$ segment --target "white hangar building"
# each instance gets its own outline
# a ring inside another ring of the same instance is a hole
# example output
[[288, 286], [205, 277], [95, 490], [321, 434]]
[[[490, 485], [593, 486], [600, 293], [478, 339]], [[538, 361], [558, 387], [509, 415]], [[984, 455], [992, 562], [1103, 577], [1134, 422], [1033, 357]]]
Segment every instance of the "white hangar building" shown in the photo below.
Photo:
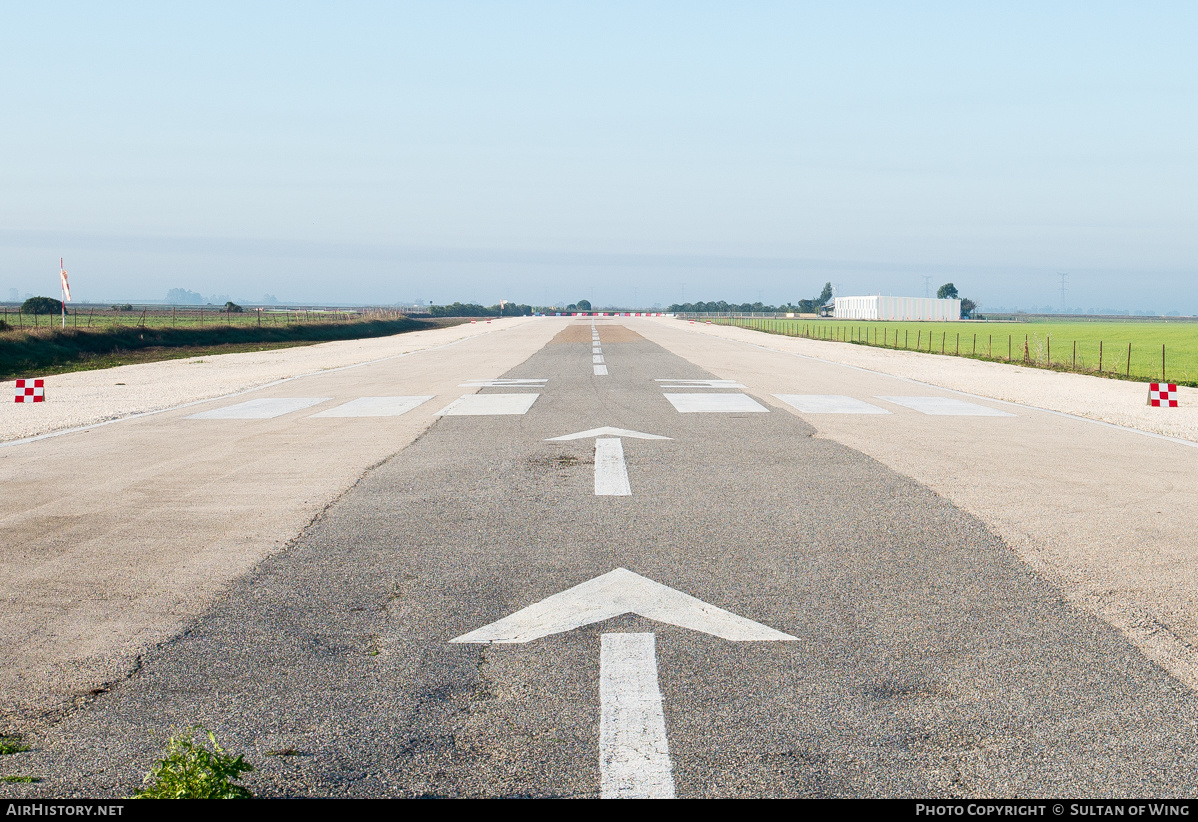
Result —
[[850, 296], [834, 298], [834, 315], [836, 319], [877, 320], [917, 320], [956, 321], [961, 319], [961, 299], [944, 299], [884, 296]]

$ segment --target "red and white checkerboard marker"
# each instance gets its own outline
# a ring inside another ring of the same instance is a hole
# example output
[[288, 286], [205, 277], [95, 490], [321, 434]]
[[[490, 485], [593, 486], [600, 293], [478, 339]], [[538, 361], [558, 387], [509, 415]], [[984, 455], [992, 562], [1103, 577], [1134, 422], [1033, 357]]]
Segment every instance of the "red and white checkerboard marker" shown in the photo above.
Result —
[[1165, 383], [1151, 383], [1149, 388], [1148, 405], [1154, 407], [1179, 407], [1177, 385]]
[[45, 400], [43, 379], [19, 379], [15, 381], [15, 402], [19, 403], [30, 402], [42, 402]]

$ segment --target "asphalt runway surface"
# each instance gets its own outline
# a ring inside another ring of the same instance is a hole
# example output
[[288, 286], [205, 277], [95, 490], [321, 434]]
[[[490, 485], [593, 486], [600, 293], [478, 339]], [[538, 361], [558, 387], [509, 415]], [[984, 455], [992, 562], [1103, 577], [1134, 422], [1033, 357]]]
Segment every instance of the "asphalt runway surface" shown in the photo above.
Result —
[[[180, 636], [143, 654], [135, 671], [44, 728], [32, 751], [0, 761], [5, 772], [40, 776], [41, 784], [0, 786], [4, 796], [126, 796], [138, 787], [171, 729], [201, 723], [257, 767], [244, 782], [263, 796], [600, 796], [602, 786], [600, 660], [604, 634], [653, 634], [668, 753], [668, 788], [679, 797], [839, 797], [1190, 796], [1196, 791], [1198, 700], [1115, 629], [1069, 603], [977, 518], [866, 454], [821, 436], [803, 419], [756, 395], [761, 411], [681, 413], [667, 395], [753, 395], [742, 388], [700, 386], [717, 376], [623, 327], [600, 321], [597, 347], [586, 323], [575, 323], [502, 377], [546, 381], [537, 387], [483, 386], [477, 395], [538, 394], [525, 414], [442, 416], [411, 444], [367, 473], [294, 542], [234, 581]], [[462, 636], [616, 569], [624, 569], [791, 637], [780, 641], [735, 641], [630, 613], [510, 645], [452, 643]], [[548, 441], [606, 426], [670, 439], [620, 437], [629, 494], [596, 494], [596, 437]]]

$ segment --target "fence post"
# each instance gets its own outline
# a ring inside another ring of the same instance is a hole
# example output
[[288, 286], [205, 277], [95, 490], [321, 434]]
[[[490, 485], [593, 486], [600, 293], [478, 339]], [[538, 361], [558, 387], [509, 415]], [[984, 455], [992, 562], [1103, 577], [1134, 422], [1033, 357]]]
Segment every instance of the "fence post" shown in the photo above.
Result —
[[1103, 352], [1103, 341], [1100, 340], [1099, 347], [1098, 372], [1102, 374]]
[[1162, 368], [1161, 372], [1162, 376], [1161, 378], [1162, 382], [1166, 382], [1165, 371], [1165, 346], [1166, 345], [1162, 344], [1162, 355], [1161, 359], [1162, 363]]
[[1047, 364], [1050, 369], [1051, 367], [1051, 340], [1050, 336], [1046, 337], [1047, 355]]
[[1073, 350], [1071, 370], [1076, 370], [1076, 341], [1073, 341]]
[[1128, 348], [1127, 363], [1125, 376], [1130, 377], [1130, 365], [1132, 344], [1129, 342]]

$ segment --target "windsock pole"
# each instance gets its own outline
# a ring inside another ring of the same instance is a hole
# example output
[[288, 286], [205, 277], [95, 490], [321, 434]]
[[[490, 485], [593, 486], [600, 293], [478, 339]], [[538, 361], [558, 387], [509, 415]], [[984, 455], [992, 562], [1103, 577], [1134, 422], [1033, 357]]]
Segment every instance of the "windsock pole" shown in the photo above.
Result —
[[62, 327], [65, 331], [65, 303], [70, 300], [70, 294], [68, 278], [63, 262], [63, 258], [60, 257], [60, 286], [62, 298], [61, 306], [62, 316]]

